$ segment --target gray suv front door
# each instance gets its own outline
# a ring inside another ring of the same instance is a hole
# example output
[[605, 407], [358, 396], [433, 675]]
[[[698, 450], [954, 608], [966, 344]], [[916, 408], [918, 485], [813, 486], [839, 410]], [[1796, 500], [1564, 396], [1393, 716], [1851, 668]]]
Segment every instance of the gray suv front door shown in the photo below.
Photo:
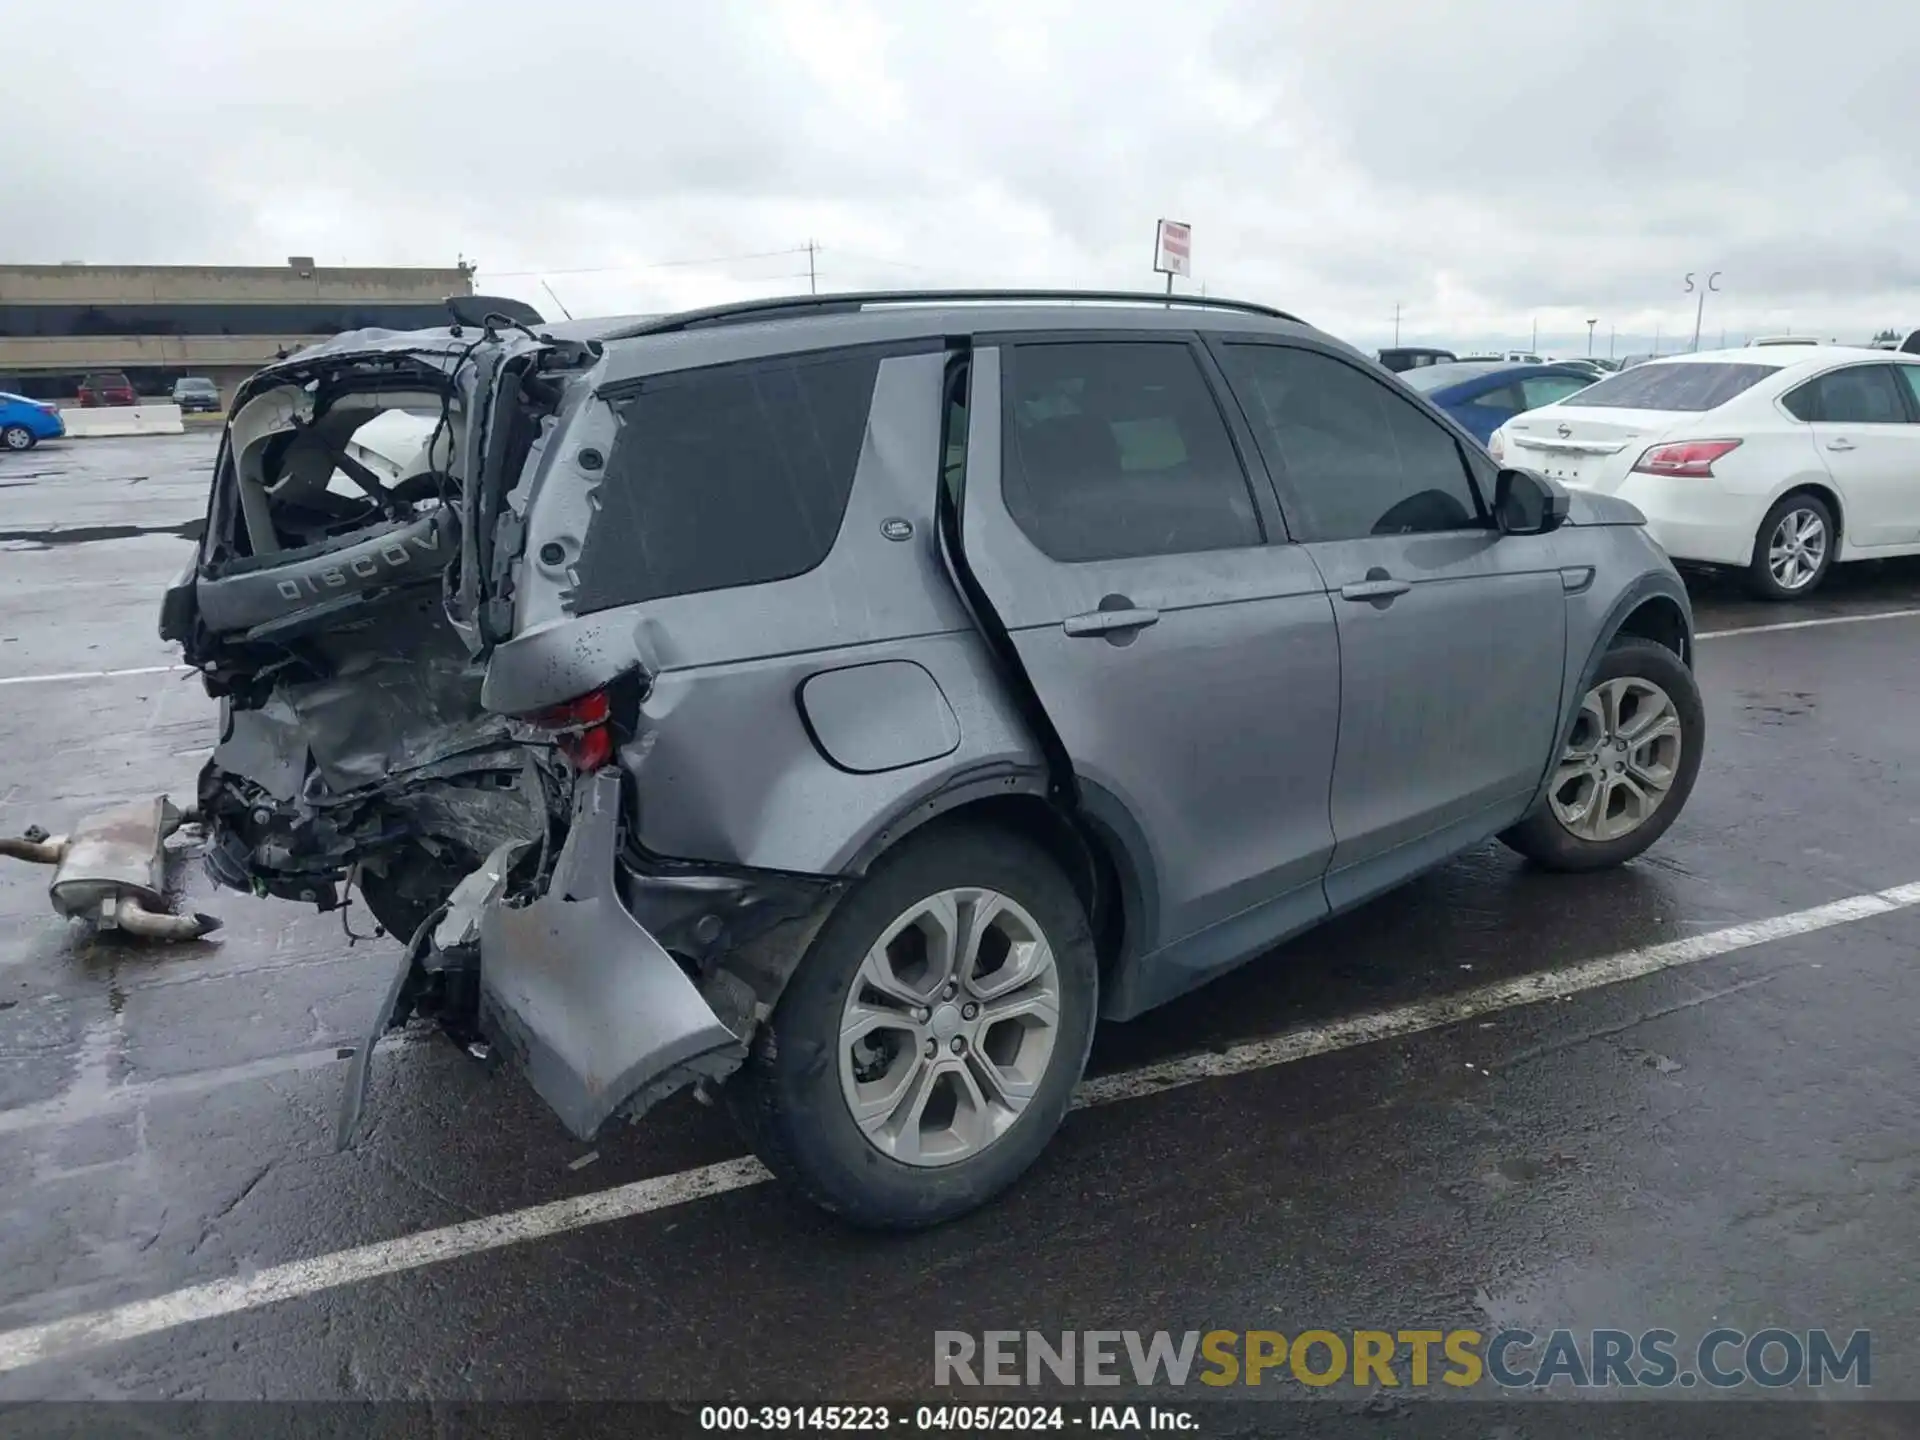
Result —
[[1336, 845], [1325, 888], [1335, 909], [1362, 899], [1518, 820], [1540, 784], [1557, 738], [1566, 648], [1565, 595], [1553, 536], [1504, 536], [1493, 526], [1462, 441], [1422, 408], [1344, 358], [1309, 346], [1229, 343], [1218, 349], [1277, 486], [1292, 532], [1319, 567], [1334, 601], [1341, 652], [1341, 719], [1330, 807]]
[[1320, 882], [1334, 843], [1326, 799], [1338, 723], [1339, 660], [1332, 604], [1313, 564], [1297, 547], [1267, 542], [1281, 528], [1271, 494], [1256, 500], [1234, 433], [1252, 439], [1220, 406], [1203, 349], [1185, 339], [1101, 339], [984, 344], [974, 352], [963, 516], [964, 552], [1070, 757], [1086, 811], [1112, 830], [1140, 871], [1142, 933], [1127, 937], [1133, 958], [1159, 953], [1152, 964], [1132, 966], [1108, 1013], [1134, 1013], [1327, 913]]

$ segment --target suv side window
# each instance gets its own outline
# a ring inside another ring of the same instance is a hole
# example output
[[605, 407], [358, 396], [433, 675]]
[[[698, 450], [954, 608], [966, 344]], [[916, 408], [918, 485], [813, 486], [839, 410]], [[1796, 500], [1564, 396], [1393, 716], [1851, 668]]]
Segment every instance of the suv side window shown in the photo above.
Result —
[[1782, 402], [1794, 417], [1808, 422], [1898, 424], [1907, 421], [1904, 401], [1889, 365], [1861, 365], [1833, 371], [1817, 377], [1789, 393]]
[[1273, 345], [1231, 344], [1224, 347], [1226, 369], [1248, 415], [1271, 472], [1286, 489], [1299, 518], [1300, 540], [1334, 541], [1381, 535], [1441, 532], [1482, 526], [1484, 512], [1460, 449], [1452, 434], [1401, 396], [1341, 360], [1309, 350]]
[[1187, 342], [1107, 341], [1015, 344], [1004, 349], [1006, 409], [1002, 467], [1003, 498], [1011, 517], [1042, 552], [1058, 562], [1084, 562], [1257, 546], [1265, 541], [1246, 475], [1217, 402]]
[[720, 366], [648, 378], [637, 389], [608, 397], [620, 424], [596, 496], [600, 509], [575, 568], [578, 613], [676, 595], [785, 580], [806, 572], [826, 558], [840, 529], [864, 441], [880, 356], [867, 352], [836, 352]]

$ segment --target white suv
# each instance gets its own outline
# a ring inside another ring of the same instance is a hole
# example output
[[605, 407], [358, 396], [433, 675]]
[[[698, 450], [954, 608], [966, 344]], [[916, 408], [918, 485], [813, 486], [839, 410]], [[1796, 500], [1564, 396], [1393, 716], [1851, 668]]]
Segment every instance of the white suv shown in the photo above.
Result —
[[1920, 554], [1920, 357], [1824, 344], [1677, 355], [1626, 370], [1564, 400], [1511, 419], [1490, 438], [1490, 452], [1503, 463], [1535, 468], [1570, 488], [1620, 496], [1645, 513], [1651, 533], [1675, 560], [1743, 569], [1755, 594], [1770, 600], [1799, 600], [1817, 589], [1835, 562]]

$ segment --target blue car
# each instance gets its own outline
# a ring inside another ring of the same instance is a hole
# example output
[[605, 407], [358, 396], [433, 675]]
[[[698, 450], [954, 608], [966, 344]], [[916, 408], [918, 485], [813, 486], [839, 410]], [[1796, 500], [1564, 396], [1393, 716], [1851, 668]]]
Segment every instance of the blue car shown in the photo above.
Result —
[[1499, 426], [1519, 413], [1554, 403], [1597, 382], [1594, 377], [1574, 367], [1545, 363], [1512, 363], [1504, 361], [1470, 361], [1428, 366], [1404, 372], [1398, 377], [1465, 428], [1484, 445]]
[[65, 435], [65, 427], [57, 406], [0, 390], [0, 450], [18, 452], [29, 450], [42, 440], [59, 438]]

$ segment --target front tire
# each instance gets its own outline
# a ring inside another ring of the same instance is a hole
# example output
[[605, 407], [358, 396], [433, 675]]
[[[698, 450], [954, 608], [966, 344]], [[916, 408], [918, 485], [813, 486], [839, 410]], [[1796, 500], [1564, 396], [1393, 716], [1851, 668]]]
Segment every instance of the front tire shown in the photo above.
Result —
[[1820, 497], [1808, 492], [1797, 492], [1783, 497], [1771, 508], [1759, 527], [1747, 576], [1747, 587], [1755, 597], [1776, 603], [1802, 600], [1819, 588], [1832, 568], [1839, 537], [1832, 510]]
[[0, 430], [0, 448], [17, 453], [24, 452], [33, 448], [38, 442], [38, 438], [32, 431], [21, 425], [10, 425]]
[[1097, 1008], [1099, 967], [1087, 916], [1073, 888], [1047, 853], [1023, 838], [996, 830], [941, 828], [916, 836], [873, 868], [828, 918], [756, 1039], [750, 1059], [725, 1087], [728, 1104], [753, 1148], [767, 1166], [814, 1203], [863, 1227], [904, 1230], [936, 1225], [978, 1207], [1019, 1179], [1045, 1147], [1067, 1112], [1090, 1049]]
[[1507, 845], [1548, 870], [1579, 872], [1615, 867], [1638, 856], [1659, 839], [1678, 816], [1695, 784], [1704, 746], [1706, 719], [1696, 680], [1674, 651], [1641, 637], [1619, 637], [1605, 653], [1582, 700], [1581, 709], [1539, 809], [1500, 837]]

